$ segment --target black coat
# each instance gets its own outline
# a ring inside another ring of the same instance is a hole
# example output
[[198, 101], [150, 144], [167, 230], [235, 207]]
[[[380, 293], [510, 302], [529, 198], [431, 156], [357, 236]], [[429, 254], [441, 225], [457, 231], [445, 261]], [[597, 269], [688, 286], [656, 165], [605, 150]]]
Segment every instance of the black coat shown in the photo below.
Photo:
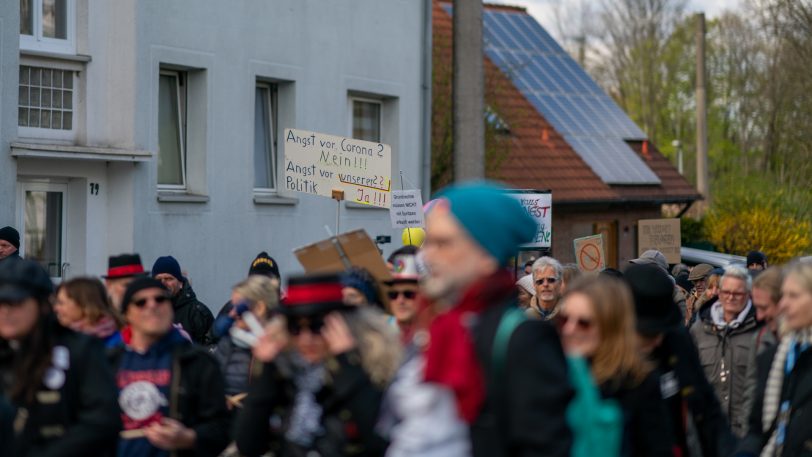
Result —
[[[791, 411], [786, 433], [783, 452], [779, 457], [812, 457], [812, 349], [808, 349], [800, 355], [792, 372], [785, 378], [779, 402], [790, 400]], [[758, 380], [756, 390], [756, 400], [750, 413], [749, 420], [749, 432], [740, 444], [739, 450], [742, 455], [758, 455], [770, 437], [771, 433], [764, 433], [762, 420], [763, 402], [768, 376], [778, 347], [774, 347], [759, 355], [757, 359]]]
[[[284, 354], [280, 360], [264, 364], [258, 378], [253, 380], [242, 410], [238, 412], [234, 430], [235, 439], [241, 454], [249, 457], [258, 456], [271, 449], [277, 457], [305, 457], [313, 449], [323, 457], [354, 456], [374, 456], [383, 455], [387, 444], [374, 431], [383, 394], [382, 390], [371, 382], [361, 365], [360, 356], [357, 351], [349, 351], [325, 362], [329, 375], [326, 384], [315, 398], [323, 409], [321, 420], [325, 433], [315, 439], [312, 449], [305, 449], [284, 439], [284, 426], [297, 390], [284, 363]], [[277, 425], [272, 430], [269, 421]]]
[[499, 384], [494, 380], [493, 351], [494, 339], [503, 314], [512, 304], [492, 306], [483, 311], [473, 329], [474, 342], [487, 382], [487, 394], [483, 410], [471, 428], [472, 449], [474, 457], [492, 457], [569, 456], [572, 437], [564, 415], [574, 393], [569, 382], [566, 362], [557, 332], [549, 322], [534, 320], [522, 322], [514, 331], [509, 341], [505, 362], [505, 373], [499, 374], [505, 381]]
[[[666, 333], [662, 343], [653, 353], [651, 358], [660, 372], [663, 388], [663, 395], [669, 407], [669, 415], [677, 444], [683, 449], [683, 455], [688, 455], [685, 420], [682, 406], [686, 406], [693, 420], [703, 457], [722, 457], [728, 455], [735, 445], [735, 439], [732, 434], [726, 417], [722, 411], [721, 406], [712, 387], [707, 381], [696, 348], [686, 328], [680, 327], [675, 330]], [[676, 378], [677, 388], [675, 392], [667, 385], [672, 375]]]
[[[32, 402], [11, 405], [16, 409], [15, 426], [23, 428], [16, 430], [15, 448], [11, 454], [16, 457], [35, 456], [71, 456], [88, 455], [99, 456], [114, 455], [121, 422], [113, 374], [105, 356], [105, 351], [100, 340], [74, 332], [55, 323], [48, 322], [54, 337], [55, 347], [60, 346], [67, 348], [69, 355], [69, 367], [62, 371], [65, 375], [63, 384], [57, 388], [56, 383], [50, 388], [43, 383]], [[14, 353], [5, 351], [0, 357], [0, 373], [12, 369]], [[6, 447], [7, 443], [3, 442], [0, 447]]]
[[180, 323], [184, 329], [191, 337], [193, 342], [197, 344], [206, 345], [210, 344], [209, 337], [209, 332], [214, 321], [214, 317], [208, 307], [197, 299], [196, 295], [188, 281], [184, 278], [183, 285], [177, 296], [172, 299], [174, 314], [174, 323]]
[[14, 410], [11, 404], [1, 395], [0, 396], [0, 457], [12, 457], [12, 453], [14, 449], [13, 443], [14, 437], [13, 426], [14, 414]]
[[[170, 392], [170, 417], [179, 421], [196, 432], [197, 438], [195, 449], [176, 452], [177, 457], [216, 457], [229, 443], [230, 418], [225, 401], [224, 381], [217, 362], [212, 356], [201, 348], [189, 343], [174, 347], [172, 359], [172, 371], [173, 387]], [[118, 367], [124, 348], [118, 348], [112, 356], [114, 366]], [[178, 389], [174, 389], [175, 380], [179, 378]]]

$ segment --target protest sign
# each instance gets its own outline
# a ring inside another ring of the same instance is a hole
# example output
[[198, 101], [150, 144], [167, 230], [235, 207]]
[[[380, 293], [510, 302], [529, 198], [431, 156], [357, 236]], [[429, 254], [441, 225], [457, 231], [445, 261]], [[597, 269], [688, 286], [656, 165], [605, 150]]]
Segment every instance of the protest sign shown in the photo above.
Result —
[[676, 218], [660, 219], [638, 220], [638, 256], [647, 250], [655, 249], [663, 253], [666, 259], [669, 264], [676, 264], [681, 262], [681, 234], [680, 219]]
[[391, 279], [391, 275], [379, 252], [377, 247], [368, 235], [363, 229], [359, 229], [320, 241], [294, 250], [294, 254], [305, 269], [305, 273], [326, 272], [337, 272], [346, 270], [350, 266], [360, 266], [368, 270], [380, 283]]
[[552, 197], [550, 192], [530, 190], [511, 190], [508, 192], [519, 201], [529, 215], [536, 220], [538, 227], [534, 240], [522, 246], [523, 249], [531, 249], [550, 248], [552, 239], [551, 235], [552, 217]]
[[583, 272], [598, 272], [604, 269], [606, 265], [605, 252], [603, 242], [603, 237], [601, 234], [574, 239], [574, 245], [575, 257], [578, 268]]
[[424, 215], [421, 194], [421, 190], [404, 190], [398, 191], [396, 190], [391, 193], [392, 200], [390, 210], [390, 215], [393, 228], [400, 229], [405, 228], [424, 227]]
[[332, 198], [332, 190], [345, 190], [345, 200], [385, 208], [390, 208], [391, 172], [391, 149], [389, 145], [293, 129], [286, 129], [284, 145], [285, 167], [285, 188], [290, 191], [302, 192]]

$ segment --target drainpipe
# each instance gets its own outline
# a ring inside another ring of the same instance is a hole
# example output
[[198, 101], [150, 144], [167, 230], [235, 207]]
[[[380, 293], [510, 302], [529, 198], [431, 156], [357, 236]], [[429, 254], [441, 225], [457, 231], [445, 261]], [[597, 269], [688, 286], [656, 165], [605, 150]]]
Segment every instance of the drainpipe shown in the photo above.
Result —
[[421, 103], [422, 113], [421, 125], [422, 159], [421, 187], [423, 200], [427, 202], [431, 195], [431, 128], [432, 106], [432, 86], [433, 82], [432, 73], [432, 10], [433, 0], [423, 0], [422, 43], [422, 61], [421, 65], [422, 75], [421, 87], [422, 95]]

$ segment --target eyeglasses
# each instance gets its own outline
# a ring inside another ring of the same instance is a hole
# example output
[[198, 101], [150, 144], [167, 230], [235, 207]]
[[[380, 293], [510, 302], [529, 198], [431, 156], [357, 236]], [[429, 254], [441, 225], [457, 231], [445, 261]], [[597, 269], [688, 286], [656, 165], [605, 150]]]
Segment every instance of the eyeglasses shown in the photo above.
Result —
[[156, 303], [156, 304], [161, 305], [169, 301], [169, 297], [162, 295], [157, 295], [157, 296], [141, 298], [132, 302], [136, 307], [140, 308], [144, 308], [150, 299]]
[[733, 298], [740, 299], [748, 295], [744, 292], [739, 292], [727, 290], [720, 290], [719, 292], [719, 296], [729, 296]]
[[559, 314], [556, 318], [556, 322], [559, 328], [559, 329], [564, 327], [569, 324], [570, 321], [574, 321], [576, 329], [582, 331], [587, 331], [591, 329], [594, 324], [593, 320], [581, 317], [577, 317], [569, 316], [565, 314]]
[[541, 285], [545, 284], [545, 282], [550, 284], [554, 284], [559, 280], [555, 277], [545, 277], [547, 278], [542, 278], [535, 280], [535, 284], [537, 285]]
[[388, 291], [387, 295], [390, 300], [394, 300], [398, 298], [398, 296], [403, 295], [404, 298], [409, 299], [413, 299], [416, 297], [417, 293], [416, 291], [408, 290], [406, 291]]
[[299, 335], [306, 327], [312, 334], [319, 334], [324, 325], [323, 317], [319, 316], [299, 319], [289, 318], [287, 321], [287, 329], [289, 334], [294, 335]]

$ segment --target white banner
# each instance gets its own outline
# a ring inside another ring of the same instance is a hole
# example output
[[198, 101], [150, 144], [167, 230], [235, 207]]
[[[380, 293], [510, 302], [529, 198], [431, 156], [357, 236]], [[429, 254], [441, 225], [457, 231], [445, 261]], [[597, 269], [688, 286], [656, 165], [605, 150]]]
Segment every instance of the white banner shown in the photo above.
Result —
[[424, 227], [424, 215], [421, 194], [421, 190], [404, 190], [391, 192], [392, 200], [390, 211], [390, 215], [392, 223], [392, 227], [397, 229], [417, 227]]

